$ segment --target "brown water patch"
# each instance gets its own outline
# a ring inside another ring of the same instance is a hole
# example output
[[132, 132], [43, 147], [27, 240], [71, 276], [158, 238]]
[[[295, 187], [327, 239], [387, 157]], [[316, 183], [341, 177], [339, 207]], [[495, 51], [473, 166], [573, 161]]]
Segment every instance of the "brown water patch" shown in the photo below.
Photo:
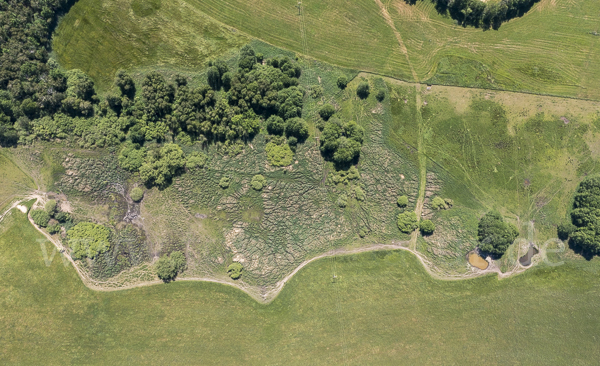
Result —
[[489, 264], [486, 260], [476, 253], [475, 252], [471, 252], [468, 256], [468, 262], [473, 266], [479, 269], [484, 270], [488, 268]]
[[525, 255], [519, 258], [520, 265], [527, 266], [531, 265], [531, 260], [533, 256], [539, 253], [539, 250], [534, 246], [530, 244], [528, 251]]

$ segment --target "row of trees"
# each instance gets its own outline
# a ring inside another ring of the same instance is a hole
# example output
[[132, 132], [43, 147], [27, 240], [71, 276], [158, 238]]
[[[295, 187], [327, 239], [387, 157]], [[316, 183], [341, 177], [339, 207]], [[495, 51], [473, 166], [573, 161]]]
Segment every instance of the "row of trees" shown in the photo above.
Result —
[[596, 175], [587, 177], [581, 182], [577, 190], [574, 198], [573, 209], [571, 212], [571, 222], [558, 226], [558, 232], [559, 238], [566, 240], [570, 237], [572, 246], [587, 256], [600, 255], [600, 176]]
[[[438, 12], [442, 14], [448, 14], [454, 19], [464, 26], [469, 26], [480, 27], [486, 29], [498, 29], [502, 23], [514, 18], [522, 16], [530, 10], [533, 5], [540, 0], [503, 0], [496, 2], [485, 2], [481, 0], [431, 0], [435, 5]], [[410, 4], [415, 4], [417, 0], [404, 0]]]

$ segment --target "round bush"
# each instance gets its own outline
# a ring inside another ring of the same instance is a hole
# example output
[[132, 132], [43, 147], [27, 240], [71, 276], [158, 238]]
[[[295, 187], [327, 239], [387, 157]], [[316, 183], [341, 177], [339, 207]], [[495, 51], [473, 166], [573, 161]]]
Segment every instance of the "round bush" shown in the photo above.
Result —
[[51, 216], [52, 216], [56, 213], [57, 209], [57, 201], [52, 199], [47, 201], [44, 208], [47, 213]]
[[130, 196], [133, 201], [138, 202], [142, 200], [144, 193], [142, 189], [138, 187], [134, 187], [130, 193]]
[[266, 178], [263, 176], [259, 174], [260, 175], [255, 175], [252, 179], [250, 184], [254, 190], [259, 191], [263, 189], [263, 188], [266, 184]]
[[229, 177], [222, 177], [219, 183], [219, 185], [222, 189], [226, 189], [230, 186], [231, 180]]
[[48, 226], [47, 230], [51, 235], [59, 233], [61, 229], [61, 226], [59, 224], [56, 224]]
[[283, 134], [285, 130], [285, 124], [284, 120], [280, 117], [275, 115], [272, 115], [267, 119], [266, 123], [266, 127], [269, 134], [276, 135], [283, 135]]
[[235, 280], [239, 279], [241, 277], [243, 270], [243, 266], [240, 262], [235, 262], [228, 266], [227, 272], [230, 277], [231, 278]]
[[360, 201], [364, 201], [366, 198], [365, 192], [359, 187], [355, 187], [355, 195], [357, 200]]
[[405, 212], [398, 215], [397, 222], [398, 227], [401, 232], [408, 234], [412, 233], [418, 226], [417, 217], [415, 212], [409, 211], [411, 212]]
[[430, 220], [422, 220], [419, 224], [419, 228], [423, 235], [431, 235], [435, 231], [435, 227], [434, 223]]
[[357, 95], [362, 99], [366, 99], [369, 95], [370, 91], [370, 88], [368, 82], [364, 81], [360, 83], [359, 84], [356, 91]]
[[343, 90], [344, 89], [347, 87], [348, 81], [346, 77], [347, 76], [340, 76], [337, 80], [337, 86], [341, 89]]
[[50, 215], [44, 210], [38, 209], [36, 210], [32, 210], [31, 213], [31, 217], [36, 225], [46, 228], [50, 220]]
[[337, 205], [341, 208], [345, 208], [347, 205], [347, 197], [345, 194], [341, 194], [343, 195], [340, 195], [336, 202]]
[[405, 195], [401, 195], [403, 196], [399, 196], [397, 200], [397, 205], [402, 208], [403, 208], [407, 207], [409, 200], [408, 202], [408, 197]]
[[335, 115], [335, 108], [330, 104], [325, 104], [324, 106], [320, 108], [319, 113], [319, 114], [323, 120], [327, 121], [334, 113]]
[[432, 209], [438, 210], [447, 209], [448, 207], [445, 200], [440, 197], [436, 197], [434, 198], [433, 198], [430, 205]]
[[379, 89], [376, 95], [376, 99], [380, 102], [382, 102], [385, 98], [385, 94], [386, 94], [384, 89]]

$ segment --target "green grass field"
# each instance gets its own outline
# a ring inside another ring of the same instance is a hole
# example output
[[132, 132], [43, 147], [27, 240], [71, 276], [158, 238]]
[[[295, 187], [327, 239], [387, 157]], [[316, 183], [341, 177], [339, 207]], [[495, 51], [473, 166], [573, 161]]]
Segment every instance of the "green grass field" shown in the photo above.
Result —
[[[599, 279], [600, 261], [570, 261], [558, 267], [539, 267], [514, 278], [499, 281], [493, 276], [471, 280], [450, 282], [432, 280], [412, 254], [404, 252], [380, 252], [320, 260], [304, 269], [288, 283], [278, 298], [268, 306], [260, 305], [243, 293], [230, 287], [206, 283], [174, 283], [112, 293], [94, 292], [84, 287], [72, 268], [64, 266], [58, 253], [47, 268], [39, 241], [41, 237], [20, 212], [16, 211], [2, 226], [4, 232], [0, 240], [0, 322], [1, 329], [0, 364], [164, 364], [168, 363], [281, 365], [286, 364], [346, 364], [353, 365], [376, 364], [553, 364], [586, 365], [600, 356], [597, 340], [600, 335]], [[52, 247], [45, 242], [46, 254], [51, 257]], [[335, 272], [338, 281], [331, 281]]]
[[[600, 25], [600, 3], [594, 0], [568, 1], [542, 0], [524, 16], [503, 24], [497, 32], [456, 26], [451, 18], [440, 16], [429, 1], [419, 1], [414, 7], [401, 0], [385, 1], [381, 4], [389, 16], [387, 22], [377, 2], [371, 0], [345, 1], [338, 0], [325, 2], [314, 0], [303, 1], [301, 16], [293, 1], [273, 0], [246, 1], [238, 0], [191, 0], [168, 2], [145, 12], [135, 11], [137, 2], [129, 0], [106, 2], [98, 0], [80, 0], [63, 19], [54, 38], [54, 49], [60, 62], [67, 68], [82, 68], [103, 85], [107, 85], [116, 69], [166, 64], [187, 67], [199, 66], [207, 57], [215, 57], [247, 38], [217, 23], [213, 19], [266, 42], [340, 66], [377, 73], [405, 80], [413, 80], [407, 57], [419, 80], [439, 84], [502, 89], [594, 99], [600, 99], [600, 91], [595, 87], [600, 81], [600, 37], [594, 35]], [[400, 35], [401, 45], [391, 25]]]

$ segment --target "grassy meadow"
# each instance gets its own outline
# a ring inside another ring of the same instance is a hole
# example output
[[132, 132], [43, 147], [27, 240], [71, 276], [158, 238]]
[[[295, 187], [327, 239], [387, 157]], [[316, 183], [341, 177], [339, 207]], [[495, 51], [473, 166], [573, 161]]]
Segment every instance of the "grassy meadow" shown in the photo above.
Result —
[[408, 5], [402, 0], [385, 1], [381, 3], [389, 18], [385, 19], [377, 2], [369, 0], [347, 1], [330, 1], [304, 0], [300, 16], [295, 2], [276, 0], [262, 0], [250, 2], [239, 0], [207, 0], [151, 1], [140, 11], [140, 0], [80, 0], [60, 22], [53, 44], [58, 59], [65, 68], [82, 68], [101, 85], [107, 86], [117, 68], [132, 69], [157, 65], [174, 65], [182, 69], [198, 67], [208, 58], [217, 57], [251, 37], [255, 37], [277, 46], [340, 66], [377, 73], [409, 81], [413, 80], [409, 60], [420, 81], [438, 84], [512, 90], [600, 100], [600, 92], [596, 86], [600, 81], [600, 37], [594, 35], [600, 25], [600, 3], [594, 0], [570, 1], [541, 0], [524, 16], [503, 24], [498, 31], [458, 27], [451, 18], [439, 15], [430, 1], [418, 1], [416, 5]]
[[164, 364], [168, 363], [280, 365], [321, 364], [450, 364], [483, 363], [494, 365], [522, 363], [585, 365], [600, 357], [597, 340], [600, 335], [599, 279], [600, 261], [569, 260], [561, 266], [536, 268], [520, 276], [500, 281], [493, 276], [463, 281], [434, 281], [410, 252], [379, 252], [319, 260], [304, 269], [288, 283], [278, 298], [269, 305], [261, 305], [234, 288], [207, 283], [174, 283], [118, 292], [95, 292], [85, 288], [71, 267], [65, 267], [57, 252], [47, 267], [41, 245], [46, 249], [47, 260], [52, 256], [51, 243], [38, 242], [42, 237], [26, 220], [25, 215], [16, 210], [2, 225], [0, 241], [0, 324], [2, 331], [0, 346], [0, 364]]

